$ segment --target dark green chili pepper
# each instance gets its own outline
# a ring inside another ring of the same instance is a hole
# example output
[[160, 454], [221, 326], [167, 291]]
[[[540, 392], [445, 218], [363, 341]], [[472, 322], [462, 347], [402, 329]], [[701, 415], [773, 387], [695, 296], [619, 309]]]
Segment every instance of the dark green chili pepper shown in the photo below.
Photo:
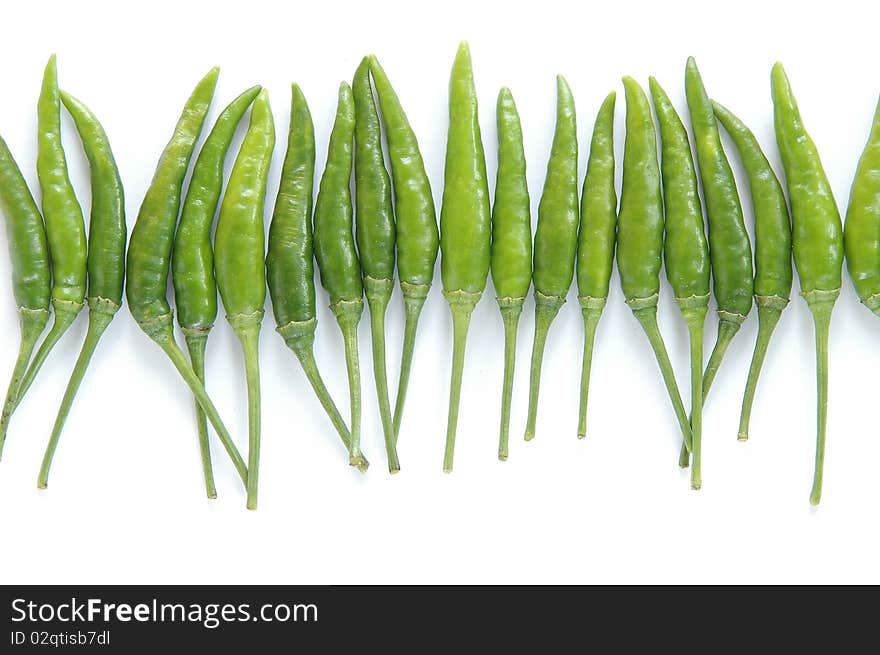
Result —
[[758, 313], [758, 333], [743, 398], [738, 435], [738, 440], [747, 441], [750, 416], [758, 379], [773, 331], [789, 301], [793, 275], [791, 248], [791, 223], [785, 195], [781, 185], [755, 136], [747, 126], [722, 105], [712, 102], [716, 117], [731, 137], [738, 152], [748, 178], [755, 219], [755, 264], [754, 297]]
[[683, 406], [667, 351], [658, 327], [656, 315], [660, 288], [659, 274], [662, 260], [664, 220], [660, 170], [657, 160], [656, 134], [649, 102], [643, 90], [633, 78], [623, 77], [626, 100], [626, 130], [622, 186], [618, 225], [617, 260], [624, 297], [646, 334], [653, 349], [688, 450], [691, 448], [691, 431], [688, 418]]
[[691, 421], [693, 466], [691, 473], [691, 485], [693, 489], [701, 488], [701, 442], [703, 370], [703, 332], [709, 301], [710, 263], [697, 180], [687, 131], [669, 98], [653, 76], [650, 80], [650, 89], [660, 129], [662, 148], [662, 177], [666, 224], [666, 236], [664, 246], [666, 273], [689, 331], [690, 343]]
[[793, 252], [802, 294], [813, 316], [815, 329], [817, 364], [817, 441], [814, 477], [810, 500], [811, 504], [817, 505], [821, 497], [827, 416], [828, 340], [832, 310], [840, 292], [843, 257], [843, 241], [840, 215], [815, 145], [805, 129], [787, 77], [781, 64], [777, 62], [773, 67], [771, 79], [776, 137], [784, 168], [791, 206]]
[[617, 196], [614, 184], [615, 170], [613, 140], [613, 128], [616, 93], [612, 91], [602, 103], [595, 122], [586, 174], [583, 185], [581, 200], [577, 258], [577, 274], [579, 298], [584, 324], [584, 342], [581, 383], [578, 435], [581, 439], [586, 436], [586, 419], [589, 384], [594, 340], [597, 326], [607, 300], [615, 250], [617, 215]]
[[227, 318], [242, 345], [247, 381], [249, 431], [247, 509], [257, 509], [261, 422], [259, 356], [259, 339], [266, 297], [265, 260], [265, 238], [263, 211], [268, 174], [275, 142], [275, 129], [267, 91], [263, 88], [253, 102], [249, 126], [234, 164], [218, 216], [215, 240], [217, 285]]
[[336, 317], [343, 336], [349, 383], [351, 411], [351, 433], [349, 445], [350, 463], [354, 466], [360, 465], [362, 457], [360, 449], [361, 390], [357, 341], [357, 327], [363, 312], [363, 288], [352, 230], [352, 208], [350, 186], [352, 167], [352, 145], [355, 123], [355, 111], [351, 88], [344, 82], [339, 86], [337, 111], [329, 142], [327, 163], [321, 179], [314, 213], [314, 248], [322, 283], [330, 298], [330, 307]]
[[741, 205], [732, 170], [723, 149], [712, 105], [707, 94], [694, 58], [690, 57], [687, 62], [685, 78], [687, 101], [696, 144], [697, 159], [706, 205], [713, 287], [719, 319], [717, 338], [703, 376], [703, 395], [704, 401], [728, 347], [752, 307], [753, 283], [752, 255], [749, 237], [745, 227]]
[[60, 99], [57, 78], [56, 57], [52, 54], [45, 69], [38, 105], [38, 139], [37, 170], [42, 196], [42, 206], [52, 267], [52, 303], [55, 313], [53, 325], [37, 350], [14, 394], [11, 404], [6, 405], [0, 418], [0, 442], [5, 437], [11, 415], [29, 388], [49, 354], [71, 325], [82, 308], [86, 289], [86, 239], [82, 211], [69, 180], [66, 159], [61, 139], [60, 122]]
[[410, 376], [419, 317], [432, 282], [439, 245], [439, 235], [432, 192], [416, 137], [398, 98], [385, 73], [375, 56], [370, 57], [370, 68], [380, 105], [392, 172], [396, 229], [397, 266], [405, 309], [404, 339], [398, 387], [393, 418], [395, 442], [399, 435], [408, 384]]
[[[237, 97], [221, 112], [201, 149], [193, 169], [174, 240], [172, 258], [172, 273], [178, 322], [182, 329], [193, 369], [201, 382], [205, 384], [205, 353], [207, 338], [217, 316], [217, 287], [214, 274], [214, 259], [211, 241], [211, 232], [222, 189], [224, 161], [239, 122], [260, 91], [261, 86], [254, 86]], [[206, 417], [196, 402], [197, 429], [208, 498], [216, 497], [208, 438]]]
[[126, 228], [123, 186], [106, 133], [94, 114], [79, 100], [62, 91], [61, 99], [73, 119], [90, 167], [92, 197], [87, 259], [89, 324], [85, 339], [62, 400], [44, 456], [38, 479], [38, 488], [46, 488], [51, 464], [63, 427], [100, 338], [121, 306], [125, 271]]
[[467, 334], [472, 313], [486, 285], [490, 263], [491, 220], [485, 158], [478, 118], [478, 106], [468, 45], [462, 41], [455, 58], [449, 83], [449, 125], [445, 166], [445, 178], [440, 221], [442, 258], [441, 267], [444, 294], [450, 306], [453, 322], [453, 357], [444, 465], [444, 471], [451, 472], [452, 468]]
[[[18, 310], [21, 336], [19, 349], [3, 407], [12, 407], [15, 393], [27, 369], [28, 363], [38, 340], [48, 321], [50, 294], [50, 279], [49, 256], [42, 216], [19, 169], [4, 140], [0, 137], [0, 204], [5, 218], [10, 257], [12, 264], [12, 279], [13, 293]], [[5, 439], [5, 429], [0, 434], [0, 457]]]
[[247, 482], [247, 468], [202, 384], [174, 339], [172, 329], [172, 312], [166, 296], [166, 292], [173, 238], [180, 202], [181, 188], [195, 144], [202, 129], [215, 90], [219, 69], [213, 68], [196, 86], [186, 104], [176, 126], [172, 137], [161, 156], [154, 177], [141, 205], [131, 236], [126, 264], [126, 293], [129, 309], [143, 331], [162, 348], [187, 384], [213, 426], [243, 481]]
[[535, 435], [538, 397], [543, 356], [546, 339], [550, 326], [564, 303], [573, 279], [579, 218], [577, 174], [578, 154], [575, 104], [570, 88], [561, 74], [557, 79], [557, 110], [556, 127], [543, 190], [538, 212], [538, 222], [535, 237], [533, 271], [535, 302], [535, 330], [531, 362], [529, 403], [525, 439], [530, 441]]
[[395, 474], [400, 468], [396, 447], [388, 389], [385, 350], [385, 315], [394, 284], [395, 246], [395, 226], [393, 213], [391, 180], [385, 167], [382, 146], [380, 122], [373, 97], [370, 79], [370, 60], [365, 56], [355, 73], [352, 84], [356, 114], [354, 167], [355, 173], [356, 237], [365, 293], [370, 313], [374, 375], [387, 456], [389, 471]]
[[[269, 233], [266, 263], [268, 285], [278, 332], [296, 355], [314, 391], [348, 450], [350, 441], [350, 434], [320, 375], [314, 357], [313, 346], [317, 322], [314, 280], [312, 225], [312, 199], [315, 157], [315, 144], [312, 118], [305, 98], [298, 85], [293, 84], [288, 145]], [[369, 465], [363, 456], [357, 466], [363, 473]]]
[[525, 297], [531, 284], [532, 270], [532, 243], [530, 209], [521, 123], [512, 94], [505, 86], [499, 93], [497, 102], [498, 162], [494, 203], [492, 209], [491, 273], [503, 322], [505, 335], [504, 356], [505, 361], [498, 456], [501, 461], [508, 458], [509, 429], [515, 362], [517, 329]]

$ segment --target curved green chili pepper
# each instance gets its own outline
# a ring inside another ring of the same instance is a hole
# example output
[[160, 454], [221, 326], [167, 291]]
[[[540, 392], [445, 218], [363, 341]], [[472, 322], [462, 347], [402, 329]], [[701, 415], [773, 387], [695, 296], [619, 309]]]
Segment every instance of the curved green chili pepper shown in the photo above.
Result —
[[828, 338], [833, 307], [840, 292], [843, 257], [843, 239], [840, 215], [815, 145], [803, 126], [797, 103], [782, 65], [777, 62], [772, 69], [772, 92], [776, 137], [786, 175], [786, 180], [791, 204], [793, 252], [802, 294], [813, 316], [815, 329], [817, 364], [817, 441], [814, 477], [810, 500], [811, 504], [818, 505], [821, 497], [827, 417]]
[[57, 78], [56, 57], [52, 54], [45, 69], [38, 105], [38, 139], [37, 170], [42, 196], [42, 206], [52, 268], [52, 303], [55, 313], [53, 324], [37, 350], [14, 394], [11, 404], [7, 403], [0, 418], [0, 441], [4, 441], [11, 415], [29, 388], [50, 353], [81, 311], [86, 290], [86, 238], [82, 211], [69, 179], [65, 154], [61, 140], [60, 121], [60, 99]]
[[712, 105], [707, 94], [694, 58], [690, 57], [687, 62], [685, 80], [687, 101], [696, 144], [697, 160], [706, 203], [713, 287], [719, 319], [717, 338], [703, 376], [703, 395], [704, 401], [728, 347], [752, 307], [753, 283], [752, 252], [733, 173], [722, 146]]
[[363, 285], [352, 230], [352, 208], [350, 186], [352, 167], [352, 145], [355, 123], [355, 109], [351, 88], [344, 81], [339, 87], [337, 111], [329, 142], [327, 163], [321, 179], [314, 213], [314, 248], [322, 283], [330, 298], [330, 307], [336, 318], [343, 336], [349, 383], [351, 411], [351, 433], [349, 445], [350, 465], [359, 466], [362, 459], [360, 447], [361, 391], [357, 341], [357, 327], [363, 312]]
[[[296, 355], [311, 385], [348, 451], [350, 440], [350, 434], [320, 375], [315, 361], [313, 349], [316, 326], [316, 311], [312, 230], [312, 199], [315, 157], [315, 144], [312, 118], [305, 98], [298, 85], [293, 83], [288, 142], [277, 197], [269, 230], [268, 249], [266, 260], [267, 280], [278, 332]], [[363, 456], [357, 466], [362, 472], [367, 469], [368, 463]]]
[[584, 342], [581, 381], [578, 435], [581, 439], [586, 436], [586, 420], [589, 384], [595, 333], [607, 299], [614, 258], [617, 220], [617, 196], [614, 184], [615, 170], [613, 141], [614, 115], [616, 94], [613, 90], [602, 103], [595, 122], [587, 168], [582, 190], [576, 266], [579, 298], [584, 324]]
[[747, 441], [750, 415], [758, 380], [771, 336], [784, 308], [788, 305], [792, 283], [791, 224], [786, 198], [781, 185], [755, 136], [744, 123], [719, 103], [712, 102], [716, 117], [731, 137], [739, 154], [748, 178], [755, 219], [755, 265], [754, 296], [758, 314], [758, 333], [743, 398], [738, 435], [738, 440]]
[[656, 317], [660, 286], [659, 274], [662, 260], [664, 220], [660, 168], [658, 164], [656, 134], [649, 102], [643, 90], [633, 78], [623, 77], [626, 101], [626, 131], [623, 170], [623, 179], [618, 224], [617, 260], [624, 297], [646, 334], [654, 352], [688, 450], [691, 450], [691, 431], [665, 345], [659, 330]]
[[502, 461], [508, 459], [509, 428], [515, 363], [517, 329], [525, 297], [531, 284], [532, 270], [532, 244], [530, 206], [522, 131], [520, 120], [512, 94], [507, 87], [500, 90], [497, 102], [498, 162], [494, 203], [492, 209], [491, 273], [503, 322], [505, 335], [504, 356], [505, 361], [498, 457]]
[[[205, 383], [205, 353], [207, 338], [217, 316], [217, 287], [214, 275], [214, 256], [211, 241], [211, 231], [222, 189], [224, 161], [239, 122], [260, 91], [261, 86], [254, 86], [237, 97], [221, 112], [201, 149], [193, 169], [174, 240], [171, 264], [178, 323], [182, 329], [193, 369], [201, 382]], [[208, 498], [216, 498], [205, 414], [196, 402], [196, 422]]]
[[355, 107], [355, 169], [356, 237], [365, 293], [370, 313], [374, 374], [389, 470], [392, 474], [400, 470], [396, 447], [387, 381], [385, 347], [385, 315], [394, 284], [395, 246], [395, 226], [393, 213], [391, 180], [385, 167], [382, 146], [380, 121], [372, 94], [369, 57], [364, 57], [355, 74], [352, 83]]
[[467, 334], [471, 315], [485, 288], [490, 262], [491, 219], [485, 159], [478, 118], [478, 107], [469, 49], [466, 42], [462, 42], [455, 58], [449, 83], [449, 125], [445, 166], [445, 178], [440, 221], [442, 258], [441, 269], [444, 295], [449, 303], [453, 321], [453, 357], [444, 465], [444, 471], [451, 472], [452, 468]]
[[[38, 340], [48, 321], [50, 296], [50, 278], [49, 255], [42, 218], [19, 168], [9, 150], [5, 141], [0, 137], [0, 204], [5, 218], [10, 257], [12, 265], [12, 279], [13, 293], [18, 310], [21, 336], [19, 349], [3, 407], [13, 406], [16, 391], [27, 369], [28, 363]], [[5, 439], [5, 429], [0, 434], [0, 457]]]
[[172, 329], [172, 312], [166, 296], [166, 292], [173, 238], [180, 202], [181, 188], [195, 144], [202, 129], [215, 90], [219, 69], [213, 68], [195, 87], [182, 112], [171, 139], [162, 154], [153, 179], [145, 195], [131, 236], [126, 264], [126, 293], [129, 309], [143, 331], [162, 348], [189, 387], [214, 428], [243, 481], [247, 482], [247, 468], [219, 415], [202, 384], [174, 339]]
[[666, 222], [666, 236], [664, 246], [666, 273], [689, 331], [690, 343], [691, 419], [693, 467], [691, 473], [691, 485], [693, 489], [701, 488], [701, 454], [703, 366], [703, 332], [709, 301], [710, 263], [697, 180], [687, 131], [669, 98], [657, 81], [653, 77], [648, 81], [660, 129], [662, 148], [662, 177]]
[[579, 216], [577, 175], [578, 151], [575, 103], [570, 89], [564, 78], [560, 74], [557, 78], [557, 112], [556, 127], [543, 190], [539, 206], [534, 248], [535, 329], [531, 363], [529, 401], [525, 439], [534, 439], [542, 362], [546, 338], [553, 320], [564, 303], [573, 279], [578, 235]]
[[124, 282], [125, 264], [126, 228], [123, 186], [106, 133], [94, 114], [79, 100], [62, 91], [61, 99], [73, 119], [89, 164], [92, 196], [87, 258], [89, 323], [86, 336], [60, 405], [38, 477], [38, 488], [47, 487], [49, 470], [63, 427], [100, 338], [121, 306]]
[[396, 227], [397, 266], [405, 309], [404, 342], [402, 351], [400, 372], [393, 419], [395, 442], [399, 435], [406, 395], [410, 376], [419, 317], [432, 282], [439, 245], [439, 235], [432, 192], [416, 137], [398, 98], [385, 73], [375, 56], [370, 56], [370, 69], [381, 109], [392, 173]]

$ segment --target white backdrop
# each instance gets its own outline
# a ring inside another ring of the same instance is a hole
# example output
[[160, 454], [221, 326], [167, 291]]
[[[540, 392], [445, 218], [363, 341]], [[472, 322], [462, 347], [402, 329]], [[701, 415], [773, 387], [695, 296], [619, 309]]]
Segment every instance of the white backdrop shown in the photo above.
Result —
[[[170, 364], [123, 310], [111, 326], [84, 383], [55, 459], [49, 490], [36, 491], [36, 473], [61, 394], [85, 330], [85, 312], [58, 347], [13, 421], [0, 470], [0, 583], [683, 582], [880, 582], [876, 512], [880, 491], [880, 448], [875, 421], [880, 322], [859, 304], [847, 278], [834, 318], [825, 492], [818, 510], [808, 505], [815, 437], [813, 332], [806, 306], [796, 294], [772, 341], [754, 410], [750, 443], [736, 442], [740, 401], [757, 322], [754, 311], [734, 342], [705, 411], [703, 490], [694, 493], [677, 465], [679, 433], [647, 341], [624, 304], [616, 274], [596, 343], [587, 440], [576, 440], [582, 327], [574, 290], [553, 327], [547, 350], [536, 440], [523, 443], [533, 305], [529, 299], [521, 326], [509, 462], [496, 460], [502, 362], [501, 323], [491, 284], [475, 313], [470, 334], [454, 474], [442, 473], [452, 323], [440, 291], [438, 282], [424, 310], [399, 452], [403, 471], [392, 479], [385, 471], [366, 320], [360, 332], [364, 401], [364, 447], [373, 465], [365, 477], [347, 466], [345, 454], [268, 312], [262, 343], [264, 433], [259, 511], [247, 513], [241, 485], [220, 448], [213, 448], [219, 500], [205, 500], [189, 395]], [[704, 2], [522, 3], [443, 2], [434, 7], [378, 2], [242, 3], [23, 3], [3, 9], [0, 129], [35, 190], [35, 102], [48, 53], [58, 52], [60, 83], [95, 110], [108, 132], [125, 184], [130, 226], [184, 100], [197, 80], [214, 64], [222, 69], [211, 119], [239, 90], [258, 82], [270, 89], [278, 134], [266, 212], [268, 226], [286, 141], [290, 81], [302, 84], [315, 120], [320, 175], [340, 79], [349, 79], [364, 53], [379, 54], [418, 135], [439, 210], [442, 189], [448, 73], [459, 39], [471, 41], [490, 178], [495, 174], [494, 100], [501, 84], [512, 87], [522, 118], [535, 217], [554, 123], [555, 73], [565, 73], [578, 101], [582, 179], [592, 123], [600, 101], [627, 73], [643, 83], [654, 74], [684, 113], [684, 59], [696, 55], [709, 92], [750, 123], [779, 170], [772, 130], [768, 72], [782, 58], [843, 212], [880, 88], [875, 33], [879, 10], [863, 3], [738, 3], [734, 12], [713, 9]], [[221, 317], [209, 343], [209, 390], [245, 450], [246, 404], [239, 346]], [[332, 393], [348, 413], [341, 338], [321, 290], [316, 355]], [[5, 236], [0, 236], [0, 368], [5, 386], [18, 338]], [[664, 280], [660, 320], [680, 384], [687, 388], [687, 339], [683, 322]], [[89, 205], [88, 173], [71, 121], [63, 120], [71, 175], [86, 213]], [[397, 290], [388, 315], [389, 376], [394, 394], [402, 332], [402, 304]], [[623, 96], [616, 119], [618, 158], [622, 154]], [[752, 217], [743, 176], [737, 172], [750, 232]], [[714, 339], [715, 315], [707, 325], [706, 349]]]

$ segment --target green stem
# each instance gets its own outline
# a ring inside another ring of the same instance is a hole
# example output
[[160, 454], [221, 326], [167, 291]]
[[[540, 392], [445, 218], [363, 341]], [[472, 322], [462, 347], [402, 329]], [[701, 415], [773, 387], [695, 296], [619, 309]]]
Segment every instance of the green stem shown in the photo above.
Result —
[[710, 389], [729, 346], [732, 340], [739, 330], [745, 318], [742, 315], [719, 311], [719, 320], [717, 338], [703, 375], [702, 400], [705, 404]]
[[738, 434], [738, 440], [746, 441], [748, 437], [750, 417], [758, 381], [767, 351], [770, 339], [788, 300], [777, 296], [756, 296], [758, 308], [758, 332], [743, 398]]
[[10, 416], [15, 404], [15, 393], [26, 372], [29, 361], [40, 335], [44, 329], [48, 319], [48, 310], [32, 310], [24, 308], [19, 308], [20, 331], [21, 335], [19, 350], [9, 384], [0, 421], [0, 457], [1, 459]]
[[530, 368], [530, 383], [527, 421], [524, 438], [528, 442], [535, 437], [536, 422], [542, 363], [546, 340], [551, 324], [565, 300], [563, 297], [545, 295], [535, 290], [535, 329]]
[[444, 290], [444, 296], [448, 299], [453, 321], [453, 351], [447, 427], [443, 470], [448, 473], [453, 469], [454, 450], [460, 401], [461, 390], [467, 337], [471, 315], [481, 295], [460, 290], [450, 291]]
[[119, 309], [119, 305], [108, 300], [100, 299], [90, 299], [88, 329], [80, 353], [76, 362], [63, 397], [44, 456], [38, 477], [37, 487], [41, 489], [46, 488], [51, 464], [65, 423], [82, 381], [101, 337]]
[[361, 387], [357, 338], [357, 327], [363, 312], [363, 301], [359, 299], [355, 301], [339, 301], [330, 306], [336, 316], [343, 337], [350, 395], [351, 427], [349, 447], [349, 460], [351, 465], [357, 467], [360, 463], [362, 456], [360, 445], [361, 402]]
[[509, 431], [512, 395], [515, 367], [516, 345], [519, 320], [525, 298], [498, 298], [504, 329], [504, 372], [501, 411], [501, 418], [498, 455], [499, 460], [507, 461], [509, 452]]
[[671, 402], [680, 426], [683, 438], [689, 451], [692, 446], [692, 435], [688, 417], [684, 408], [671, 364], [657, 322], [656, 316], [658, 299], [656, 295], [651, 297], [626, 300], [646, 334], [652, 347]]
[[385, 345], [385, 315], [393, 288], [393, 280], [377, 280], [366, 277], [364, 283], [370, 314], [374, 376], [384, 438], [389, 471], [392, 475], [400, 470], [400, 466], [396, 449], [396, 442], [390, 405], [387, 379]]
[[595, 336], [599, 320], [607, 299], [583, 296], [579, 298], [584, 324], [584, 337], [581, 380], [580, 387], [580, 400], [578, 430], [578, 438], [586, 438], [586, 422], [588, 402], [589, 385], [591, 373], [591, 367]]
[[[199, 405], [195, 402], [196, 424], [204, 477], [205, 481], [207, 497], [212, 499], [217, 497], [213, 473], [208, 436], [207, 421], [205, 414]], [[205, 349], [210, 327], [205, 328], [184, 329], [185, 340], [192, 367], [201, 382], [205, 385]]]
[[827, 419], [828, 389], [828, 346], [831, 316], [834, 304], [839, 294], [839, 290], [815, 290], [802, 293], [807, 302], [814, 319], [816, 351], [817, 381], [817, 434], [816, 453], [813, 483], [809, 502], [814, 506], [820, 504], [823, 477]]
[[[244, 356], [248, 402], [248, 444], [247, 507], [250, 511], [257, 509], [261, 434], [261, 406], [259, 356], [259, 342], [260, 328], [263, 312], [260, 311], [253, 315], [248, 315], [248, 320], [240, 323], [230, 320], [241, 344]], [[259, 322], [254, 322], [250, 319], [259, 314]]]
[[409, 382], [419, 319], [430, 285], [418, 285], [401, 282], [400, 284], [404, 298], [405, 316], [404, 338], [399, 378], [393, 418], [394, 439], [396, 444], [399, 437], [403, 411]]
[[708, 297], [705, 298], [706, 305], [692, 306], [688, 307], [682, 306], [682, 311], [688, 327], [690, 342], [691, 411], [690, 422], [692, 434], [692, 446], [691, 450], [693, 463], [691, 471], [691, 488], [697, 490], [701, 488], [701, 445], [702, 423], [703, 355], [703, 336], [705, 320], [707, 311]]

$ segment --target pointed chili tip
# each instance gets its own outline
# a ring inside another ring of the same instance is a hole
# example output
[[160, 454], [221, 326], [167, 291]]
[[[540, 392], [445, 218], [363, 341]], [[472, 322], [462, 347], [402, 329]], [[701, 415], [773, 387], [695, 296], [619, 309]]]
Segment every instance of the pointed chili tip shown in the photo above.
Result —
[[689, 56], [687, 59], [686, 66], [688, 68], [697, 68], [696, 60], [693, 56]]
[[57, 63], [57, 57], [56, 53], [51, 53], [47, 63], [47, 67], [50, 66], [55, 66]]
[[466, 63], [470, 65], [471, 56], [470, 53], [469, 46], [467, 41], [461, 41], [458, 49], [456, 55], [455, 62], [455, 66]]

